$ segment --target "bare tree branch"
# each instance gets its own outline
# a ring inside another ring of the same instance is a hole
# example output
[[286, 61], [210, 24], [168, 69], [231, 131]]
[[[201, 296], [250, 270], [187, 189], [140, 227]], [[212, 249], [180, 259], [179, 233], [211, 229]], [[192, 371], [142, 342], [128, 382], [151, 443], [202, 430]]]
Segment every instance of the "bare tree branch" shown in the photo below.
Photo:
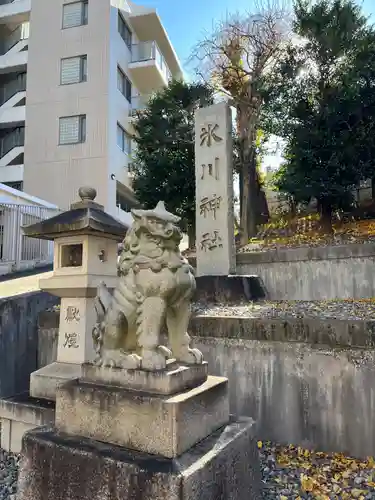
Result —
[[236, 108], [237, 131], [239, 140], [240, 173], [243, 186], [241, 200], [241, 241], [246, 244], [249, 236], [256, 234], [256, 213], [255, 200], [259, 197], [260, 183], [256, 168], [257, 149], [256, 138], [262, 103], [262, 94], [261, 89], [263, 80], [275, 65], [281, 56], [290, 33], [291, 7], [290, 0], [255, 0], [253, 10], [246, 13], [229, 15], [214, 26], [211, 34], [206, 33], [201, 41], [195, 46], [189, 63], [195, 63], [195, 73], [199, 78], [213, 86], [218, 94], [229, 99]]

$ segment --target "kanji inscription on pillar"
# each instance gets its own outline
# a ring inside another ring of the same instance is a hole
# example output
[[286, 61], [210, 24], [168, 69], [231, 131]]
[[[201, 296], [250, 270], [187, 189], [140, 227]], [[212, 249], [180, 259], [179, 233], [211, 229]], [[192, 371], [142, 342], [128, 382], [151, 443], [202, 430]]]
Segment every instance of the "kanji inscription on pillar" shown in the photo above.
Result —
[[94, 358], [95, 354], [93, 346], [91, 327], [95, 319], [95, 314], [94, 299], [90, 297], [79, 297], [75, 298], [69, 297], [62, 297], [60, 307], [60, 322], [57, 361], [67, 363], [83, 363]]
[[196, 114], [195, 121], [196, 192], [196, 237], [197, 275], [228, 275], [235, 273], [235, 251], [233, 201], [233, 165], [232, 124], [231, 109], [227, 103], [223, 102], [208, 107], [199, 109]]

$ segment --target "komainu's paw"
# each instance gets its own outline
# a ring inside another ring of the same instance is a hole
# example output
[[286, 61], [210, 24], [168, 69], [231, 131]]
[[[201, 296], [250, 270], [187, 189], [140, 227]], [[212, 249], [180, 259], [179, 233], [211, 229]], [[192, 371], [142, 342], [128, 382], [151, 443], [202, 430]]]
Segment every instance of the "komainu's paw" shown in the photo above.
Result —
[[104, 353], [101, 359], [98, 359], [96, 363], [98, 366], [102, 366], [110, 368], [127, 369], [139, 369], [141, 365], [141, 357], [134, 353], [127, 353], [120, 350], [112, 350]]
[[182, 350], [178, 353], [174, 353], [175, 356], [177, 361], [183, 362], [189, 364], [202, 364], [203, 362], [203, 355], [201, 351], [195, 348], [188, 348], [183, 350]]
[[173, 357], [172, 352], [169, 348], [165, 347], [167, 346], [159, 345], [157, 349], [166, 359], [169, 359]]
[[151, 371], [158, 371], [166, 369], [166, 356], [158, 350], [146, 350], [144, 349], [142, 353], [141, 364], [141, 369]]

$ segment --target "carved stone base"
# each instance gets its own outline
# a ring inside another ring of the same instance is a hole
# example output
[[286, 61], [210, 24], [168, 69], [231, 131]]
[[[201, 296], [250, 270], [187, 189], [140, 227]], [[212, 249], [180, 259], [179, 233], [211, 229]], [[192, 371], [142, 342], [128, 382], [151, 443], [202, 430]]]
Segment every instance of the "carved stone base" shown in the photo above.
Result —
[[76, 379], [82, 377], [82, 365], [73, 363], [54, 362], [48, 365], [47, 365], [32, 373], [30, 377], [30, 395], [35, 398], [39, 398], [54, 401], [56, 398], [56, 391], [58, 386], [65, 383], [70, 380]]
[[207, 362], [199, 365], [182, 365], [172, 360], [167, 360], [167, 370], [159, 371], [129, 370], [105, 367], [103, 366], [99, 367], [93, 364], [87, 364], [83, 365], [82, 376], [82, 380], [99, 384], [114, 385], [134, 390], [145, 391], [150, 393], [170, 395], [199, 386], [207, 380], [208, 369]]
[[84, 438], [79, 438], [56, 432], [56, 429], [40, 428], [26, 433], [23, 440], [23, 458], [20, 469], [17, 492], [17, 500], [129, 500], [229, 500], [259, 500], [261, 496], [261, 481], [258, 452], [254, 435], [255, 431], [255, 423], [249, 418], [242, 418], [223, 427], [176, 459], [165, 459]]
[[58, 388], [56, 400], [56, 428], [69, 434], [86, 437], [139, 451], [170, 458], [178, 456], [219, 428], [226, 424], [229, 420], [228, 382], [226, 378], [209, 376], [206, 382], [195, 388], [175, 395], [158, 395], [137, 391], [132, 391], [121, 387], [100, 385], [78, 380], [73, 380]]

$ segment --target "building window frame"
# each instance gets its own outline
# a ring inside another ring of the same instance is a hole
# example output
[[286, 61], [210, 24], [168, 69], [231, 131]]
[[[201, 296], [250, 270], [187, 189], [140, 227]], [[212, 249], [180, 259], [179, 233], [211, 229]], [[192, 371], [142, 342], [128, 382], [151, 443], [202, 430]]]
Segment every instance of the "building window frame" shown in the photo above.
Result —
[[131, 104], [132, 100], [132, 83], [126, 74], [118, 64], [117, 69], [117, 88], [130, 104]]
[[[83, 26], [88, 24], [88, 0], [76, 0], [71, 2], [63, 4], [62, 13], [62, 29], [68, 29], [76, 27]], [[65, 16], [65, 8], [73, 5], [80, 5], [80, 19], [79, 24], [67, 24]]]
[[[69, 85], [86, 82], [87, 80], [87, 55], [78, 55], [80, 56], [75, 56], [71, 57], [61, 58], [60, 63], [60, 85]], [[78, 79], [74, 81], [64, 82], [63, 81], [63, 62], [66, 61], [70, 61], [75, 59], [79, 59], [79, 74]]]
[[118, 16], [118, 31], [120, 35], [124, 41], [130, 52], [132, 51], [132, 40], [133, 34], [128, 24], [125, 20], [122, 14], [119, 11]]
[[117, 122], [116, 137], [117, 146], [121, 149], [123, 153], [129, 156], [131, 155], [132, 147], [132, 137], [124, 128], [119, 122]]
[[[76, 115], [64, 116], [59, 118], [59, 140], [58, 144], [61, 146], [70, 145], [80, 144], [86, 142], [86, 123], [87, 119], [85, 114], [79, 114], [81, 115]], [[76, 140], [64, 140], [61, 135], [63, 122], [70, 119], [78, 119], [78, 132]]]

